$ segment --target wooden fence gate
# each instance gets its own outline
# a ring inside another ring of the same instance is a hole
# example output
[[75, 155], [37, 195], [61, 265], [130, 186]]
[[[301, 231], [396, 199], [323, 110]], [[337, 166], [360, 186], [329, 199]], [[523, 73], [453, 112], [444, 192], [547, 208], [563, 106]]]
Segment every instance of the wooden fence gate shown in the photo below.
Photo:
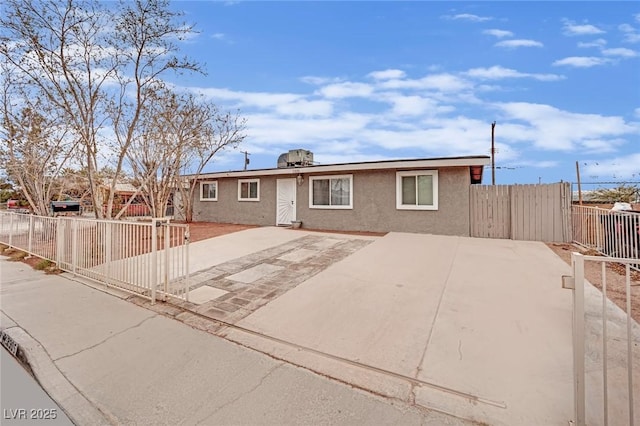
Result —
[[497, 238], [519, 240], [555, 242], [571, 242], [571, 234], [570, 218], [571, 206], [571, 192], [569, 183], [557, 183], [553, 184], [519, 185], [470, 185], [470, 233], [472, 237]]

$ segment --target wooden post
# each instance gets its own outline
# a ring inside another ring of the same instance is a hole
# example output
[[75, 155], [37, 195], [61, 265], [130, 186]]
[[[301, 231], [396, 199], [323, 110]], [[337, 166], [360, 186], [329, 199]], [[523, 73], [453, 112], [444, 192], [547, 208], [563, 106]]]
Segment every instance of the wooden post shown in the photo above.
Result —
[[583, 203], [581, 188], [581, 184], [579, 167], [579, 163], [577, 160], [576, 163], [577, 183], [578, 189], [579, 205], [582, 205]]

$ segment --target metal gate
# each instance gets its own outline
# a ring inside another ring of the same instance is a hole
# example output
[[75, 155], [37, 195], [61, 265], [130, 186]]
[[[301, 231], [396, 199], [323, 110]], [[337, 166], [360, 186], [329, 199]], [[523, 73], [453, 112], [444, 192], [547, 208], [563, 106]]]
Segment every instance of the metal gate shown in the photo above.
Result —
[[[573, 276], [563, 276], [563, 287], [573, 290], [573, 338], [574, 418], [571, 423], [579, 426], [600, 424], [605, 425], [633, 425], [637, 416], [636, 410], [640, 403], [640, 328], [632, 316], [632, 290], [630, 265], [639, 263], [640, 259], [613, 258], [598, 256], [587, 256], [577, 253], [572, 253]], [[607, 266], [610, 262], [624, 265], [625, 279], [626, 308], [624, 311], [609, 300], [607, 284]], [[585, 262], [596, 262], [600, 264], [601, 292], [585, 280]]]

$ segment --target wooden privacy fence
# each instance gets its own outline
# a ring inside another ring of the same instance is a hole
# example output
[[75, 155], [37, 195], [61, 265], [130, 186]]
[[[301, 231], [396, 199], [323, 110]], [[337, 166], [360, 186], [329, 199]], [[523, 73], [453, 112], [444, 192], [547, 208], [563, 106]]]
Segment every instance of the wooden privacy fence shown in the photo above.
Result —
[[472, 237], [497, 238], [519, 240], [555, 242], [571, 242], [571, 226], [570, 222], [571, 206], [571, 193], [569, 183], [558, 183], [554, 184], [518, 185], [470, 185], [470, 233]]

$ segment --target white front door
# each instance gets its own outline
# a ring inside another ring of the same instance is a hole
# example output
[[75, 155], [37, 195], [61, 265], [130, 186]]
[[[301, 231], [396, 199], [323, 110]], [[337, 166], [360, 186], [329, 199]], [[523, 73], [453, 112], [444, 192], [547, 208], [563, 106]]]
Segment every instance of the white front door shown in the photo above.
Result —
[[291, 225], [291, 222], [296, 220], [296, 181], [295, 177], [290, 179], [277, 179], [277, 214], [276, 225]]

